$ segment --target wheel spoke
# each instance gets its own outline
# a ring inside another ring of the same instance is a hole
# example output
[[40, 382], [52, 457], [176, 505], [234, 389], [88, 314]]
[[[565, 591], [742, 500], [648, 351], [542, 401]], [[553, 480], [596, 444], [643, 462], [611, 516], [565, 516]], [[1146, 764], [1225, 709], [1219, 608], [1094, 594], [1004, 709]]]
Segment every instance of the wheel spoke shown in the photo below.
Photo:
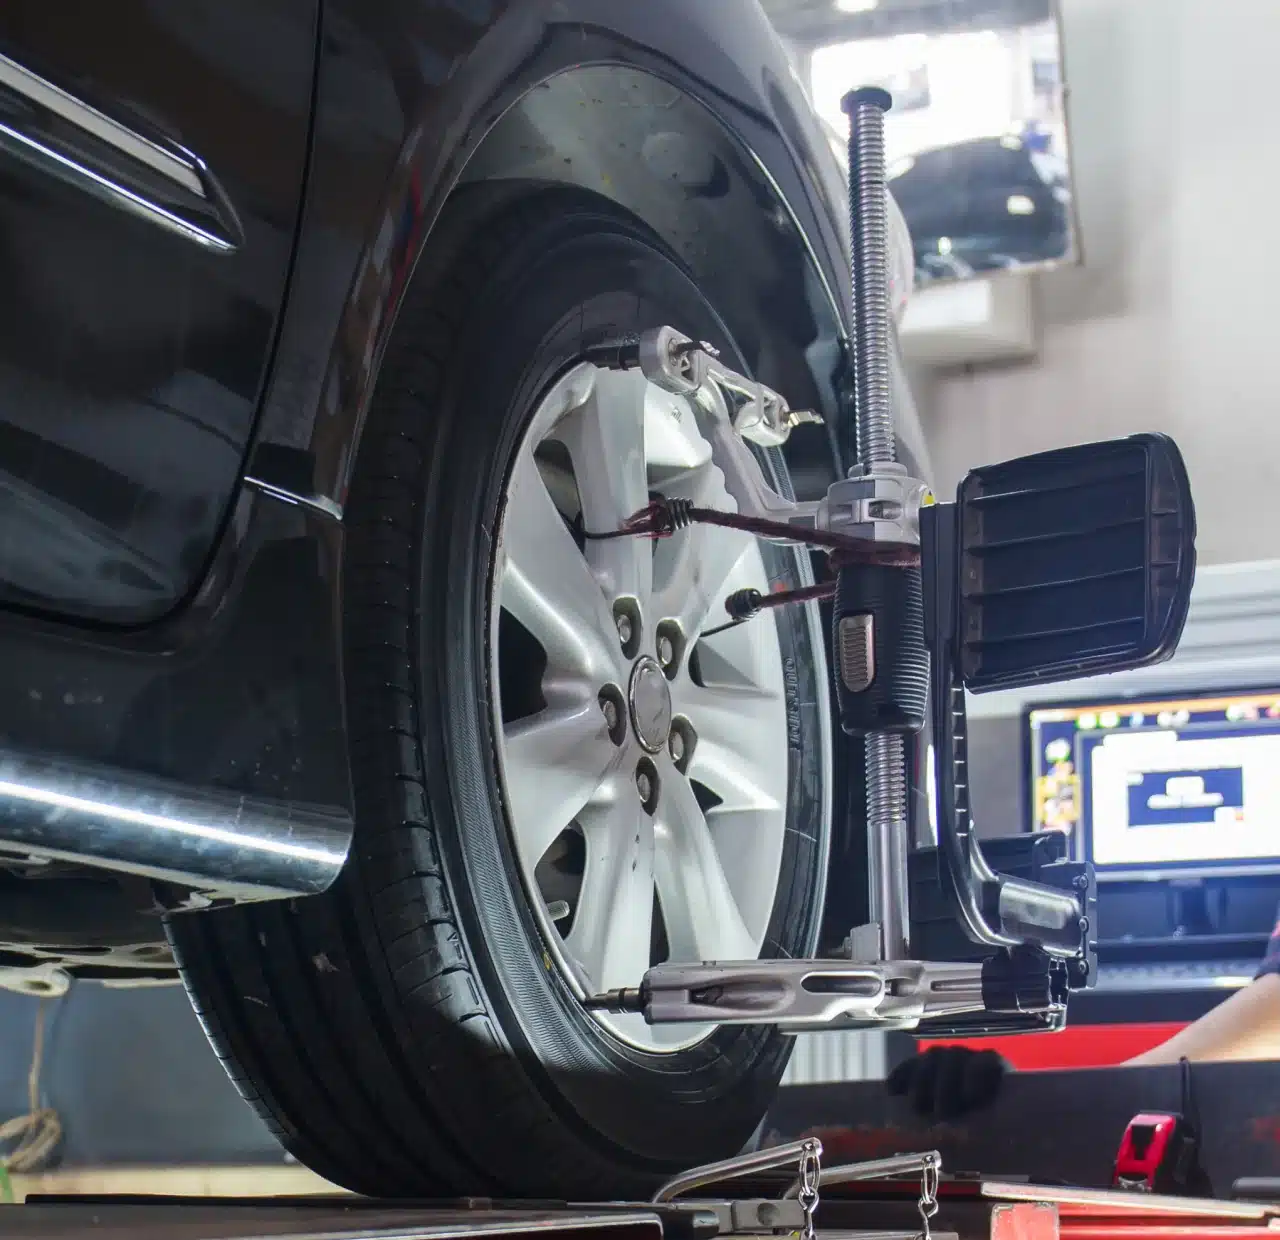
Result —
[[512, 825], [521, 851], [531, 868], [575, 816], [588, 804], [618, 753], [609, 737], [603, 713], [594, 699], [580, 704], [550, 707], [536, 715], [504, 726], [503, 770]]
[[595, 686], [612, 677], [619, 658], [611, 609], [553, 502], [531, 454], [521, 454], [513, 474], [503, 527], [502, 544], [505, 562], [501, 583], [501, 606], [512, 613], [540, 643], [546, 652], [550, 669], [575, 675]]
[[776, 896], [786, 833], [785, 809], [734, 811], [723, 805], [718, 805], [707, 814], [709, 830], [746, 925], [757, 941], [765, 937]]
[[[762, 687], [779, 688], [783, 682], [778, 639], [779, 612], [763, 613], [749, 622], [729, 629], [701, 641], [698, 647], [701, 681], [710, 687], [749, 690]], [[730, 591], [748, 583], [763, 591], [765, 584], [761, 575], [748, 571], [735, 573], [725, 588]], [[751, 556], [742, 565], [750, 569]]]
[[583, 817], [586, 846], [585, 869], [571, 932], [566, 940], [567, 950], [579, 963], [596, 990], [637, 985], [650, 964], [654, 886], [654, 837], [652, 821], [633, 795], [610, 809]]
[[786, 736], [775, 693], [756, 688], [702, 687], [684, 681], [673, 694], [677, 711], [690, 720], [697, 738], [689, 769], [689, 776], [707, 785], [720, 799], [725, 810], [763, 810], [780, 808], [785, 797], [785, 756]]
[[676, 962], [753, 959], [759, 950], [745, 923], [713, 841], [706, 819], [687, 780], [670, 766], [663, 773], [662, 791], [657, 812], [655, 876], [671, 953], [670, 959]]
[[767, 787], [760, 767], [753, 763], [736, 748], [699, 736], [689, 772], [690, 777], [704, 784], [715, 793], [725, 811], [778, 810], [782, 805], [775, 790]]
[[[592, 532], [614, 531], [649, 502], [645, 453], [644, 410], [646, 383], [638, 373], [600, 372], [591, 399], [559, 422], [555, 434], [569, 452], [578, 486], [585, 530]], [[606, 595], [612, 600], [626, 595], [647, 604], [652, 588], [652, 548], [648, 538], [589, 539], [585, 557]]]
[[[723, 610], [727, 582], [754, 540], [752, 534], [706, 525], [695, 524], [660, 542], [654, 554], [654, 576], [655, 610], [659, 616], [677, 618], [686, 637], [692, 641], [708, 623], [717, 624], [727, 620]], [[663, 493], [670, 498], [684, 498], [701, 507], [736, 511], [736, 506], [725, 491], [721, 470], [709, 463], [672, 479], [663, 485]]]

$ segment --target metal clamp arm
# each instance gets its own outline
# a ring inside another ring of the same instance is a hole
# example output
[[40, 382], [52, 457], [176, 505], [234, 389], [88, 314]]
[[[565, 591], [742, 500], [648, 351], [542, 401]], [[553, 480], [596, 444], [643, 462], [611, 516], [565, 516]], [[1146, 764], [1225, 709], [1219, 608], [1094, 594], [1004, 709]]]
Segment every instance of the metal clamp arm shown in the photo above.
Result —
[[1009, 972], [999, 959], [985, 962], [957, 962], [813, 960], [779, 960], [665, 964], [649, 969], [639, 986], [594, 995], [586, 1002], [589, 1009], [642, 1013], [648, 1023], [769, 1024], [789, 1032], [828, 1029], [912, 1029], [922, 1023], [961, 1018], [991, 1011], [1040, 1012], [1056, 1018], [1062, 999], [1048, 989], [1042, 972]]
[[823, 530], [890, 546], [918, 546], [920, 510], [934, 501], [928, 487], [895, 461], [884, 461], [832, 483], [822, 501], [801, 503], [779, 494], [767, 481], [759, 460], [746, 441], [767, 447], [783, 446], [796, 425], [820, 420], [814, 413], [792, 410], [777, 392], [726, 367], [710, 344], [696, 342], [667, 326], [643, 334], [636, 345], [612, 348], [609, 363], [638, 366], [647, 379], [664, 390], [692, 401], [699, 414], [703, 431], [712, 445], [712, 460], [724, 476], [726, 489], [741, 515], [792, 525], [791, 541], [804, 541], [804, 530]]
[[779, 494], [766, 480], [760, 462], [733, 424], [724, 392], [713, 382], [697, 393], [697, 404], [705, 414], [703, 430], [711, 444], [713, 462], [724, 475], [726, 489], [737, 505], [739, 513], [797, 525], [799, 532], [816, 524], [819, 507], [817, 503], [798, 503]]
[[771, 1171], [811, 1159], [820, 1159], [823, 1151], [822, 1143], [817, 1137], [808, 1137], [789, 1143], [771, 1147], [717, 1162], [698, 1166], [667, 1181], [655, 1193], [652, 1199], [654, 1203], [670, 1202], [683, 1194], [714, 1184], [760, 1172]]
[[634, 346], [612, 349], [608, 364], [639, 367], [645, 378], [661, 389], [690, 400], [701, 414], [702, 428], [712, 445], [712, 460], [724, 476], [726, 489], [742, 515], [804, 526], [813, 524], [819, 504], [800, 504], [778, 493], [766, 480], [758, 459], [747, 445], [746, 439], [770, 448], [783, 445], [796, 425], [822, 420], [814, 413], [791, 410], [783, 397], [765, 385], [733, 371], [719, 360], [718, 352], [707, 342], [697, 342], [668, 326], [645, 332]]

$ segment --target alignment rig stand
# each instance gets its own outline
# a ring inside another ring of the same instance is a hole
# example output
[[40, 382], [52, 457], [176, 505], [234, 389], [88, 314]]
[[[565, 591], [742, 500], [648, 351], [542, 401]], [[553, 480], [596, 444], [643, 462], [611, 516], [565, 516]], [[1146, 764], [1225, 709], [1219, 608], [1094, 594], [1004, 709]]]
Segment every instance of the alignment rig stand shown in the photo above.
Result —
[[[588, 998], [589, 1008], [641, 1012], [649, 1023], [771, 1024], [792, 1031], [859, 1027], [927, 1030], [932, 1035], [1057, 1029], [1064, 1025], [1068, 991], [1091, 984], [1095, 971], [1095, 883], [1090, 865], [1067, 860], [1063, 836], [1018, 836], [980, 846], [969, 818], [964, 694], [1084, 676], [1157, 662], [1172, 654], [1185, 621], [1194, 570], [1194, 511], [1183, 461], [1173, 441], [1156, 434], [1069, 448], [975, 470], [960, 484], [954, 504], [942, 504], [897, 461], [890, 379], [895, 341], [889, 301], [889, 234], [883, 127], [890, 96], [876, 88], [847, 95], [852, 234], [853, 370], [859, 465], [818, 503], [796, 504], [772, 490], [746, 441], [778, 446], [807, 414], [791, 411], [781, 396], [721, 365], [714, 350], [667, 327], [609, 351], [596, 363], [638, 370], [654, 385], [689, 400], [738, 509], [728, 514], [661, 499], [606, 536], [662, 536], [695, 520], [732, 526], [829, 551], [835, 578], [830, 661], [843, 732], [864, 740], [871, 922], [850, 934], [848, 959], [731, 961], [657, 965], [635, 986]], [[936, 847], [910, 852], [905, 741], [929, 725], [936, 764]], [[816, 597], [819, 587], [784, 597], [729, 598], [730, 618], [741, 622], [765, 607]]]

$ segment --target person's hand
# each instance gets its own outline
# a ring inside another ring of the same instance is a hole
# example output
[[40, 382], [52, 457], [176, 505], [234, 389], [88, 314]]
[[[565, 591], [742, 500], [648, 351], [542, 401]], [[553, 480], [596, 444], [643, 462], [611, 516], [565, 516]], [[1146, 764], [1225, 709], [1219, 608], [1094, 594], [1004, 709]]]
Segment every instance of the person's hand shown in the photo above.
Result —
[[887, 1085], [889, 1094], [906, 1098], [913, 1112], [923, 1118], [934, 1120], [956, 1120], [989, 1106], [997, 1096], [1009, 1065], [993, 1050], [976, 1051], [960, 1046], [934, 1047], [899, 1064], [888, 1076]]

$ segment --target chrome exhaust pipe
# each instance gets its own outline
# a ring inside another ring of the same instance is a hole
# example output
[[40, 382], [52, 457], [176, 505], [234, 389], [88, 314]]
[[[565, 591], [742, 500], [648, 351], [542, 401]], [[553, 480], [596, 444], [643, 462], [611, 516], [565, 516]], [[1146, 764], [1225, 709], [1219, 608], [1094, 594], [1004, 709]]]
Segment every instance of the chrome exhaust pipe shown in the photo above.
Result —
[[225, 790], [203, 789], [105, 766], [0, 749], [0, 855], [63, 861], [163, 881], [221, 902], [242, 902], [289, 898], [323, 892], [334, 882], [344, 863], [353, 837], [353, 821], [347, 811], [246, 796]]

